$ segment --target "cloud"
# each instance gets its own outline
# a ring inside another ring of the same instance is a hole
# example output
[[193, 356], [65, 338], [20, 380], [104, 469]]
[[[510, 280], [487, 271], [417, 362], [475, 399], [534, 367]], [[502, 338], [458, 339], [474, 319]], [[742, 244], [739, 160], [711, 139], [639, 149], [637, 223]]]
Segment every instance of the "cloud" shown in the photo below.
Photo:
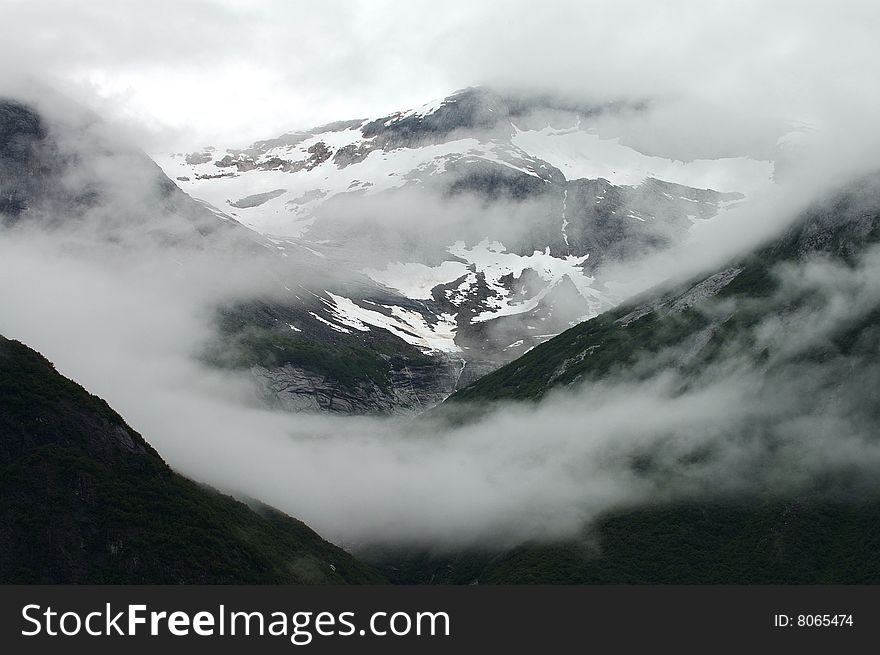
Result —
[[[0, 286], [0, 333], [37, 347], [69, 375], [109, 401], [177, 470], [230, 492], [268, 502], [305, 521], [327, 537], [354, 549], [372, 546], [427, 546], [440, 551], [465, 547], [507, 547], [523, 541], [572, 537], [605, 511], [662, 500], [798, 493], [826, 477], [851, 492], [876, 474], [880, 459], [872, 397], [880, 371], [876, 365], [844, 355], [812, 363], [797, 357], [875, 306], [880, 290], [876, 249], [851, 266], [815, 261], [780, 269], [781, 289], [762, 312], [769, 317], [753, 330], [759, 346], [771, 348], [772, 371], [758, 366], [746, 346], [704, 376], [682, 378], [668, 366], [638, 381], [614, 377], [552, 394], [539, 404], [504, 404], [473, 423], [449, 424], [442, 417], [413, 419], [291, 414], [267, 410], [258, 403], [248, 376], [209, 370], [194, 356], [213, 333], [212, 310], [220, 302], [266, 290], [270, 278], [233, 255], [159, 248], [147, 242], [139, 249], [87, 238], [89, 231], [24, 229], [5, 233], [0, 241], [0, 276], [11, 283]], [[777, 321], [771, 310], [810, 298], [790, 321]]]
[[[855, 369], [845, 355], [823, 363], [782, 364], [771, 376], [745, 358], [733, 358], [705, 379], [681, 380], [670, 370], [639, 382], [615, 379], [554, 394], [539, 406], [502, 406], [476, 423], [453, 427], [440, 421], [292, 415], [261, 408], [248, 378], [205, 368], [195, 356], [213, 333], [212, 309], [228, 299], [263, 293], [281, 276], [304, 275], [210, 250], [156, 247], [130, 216], [152, 221], [156, 198], [133, 154], [114, 159], [91, 149], [88, 133], [70, 146], [90, 155], [66, 179], [74, 188], [96, 178], [108, 185], [103, 201], [77, 229], [5, 231], [0, 238], [0, 332], [43, 351], [60, 369], [112, 403], [180, 471], [219, 487], [270, 502], [344, 544], [403, 543], [454, 547], [570, 536], [603, 511], [656, 499], [799, 490], [827, 471], [876, 472], [878, 457], [871, 397], [879, 372], [870, 362]], [[241, 142], [328, 120], [389, 111], [473, 82], [544, 89], [578, 98], [657, 97], [660, 105], [639, 123], [602, 126], [657, 152], [672, 148], [682, 156], [769, 148], [778, 122], [800, 117], [811, 123], [777, 189], [696, 229], [682, 248], [604, 275], [630, 291], [713, 265], [776, 233], [805, 206], [842, 180], [873, 165], [877, 145], [874, 25], [879, 11], [874, 3], [556, 3], [539, 8], [533, 3], [130, 3], [5, 2], [0, 81], [10, 85], [22, 68], [88, 97], [152, 147], [218, 137]], [[753, 334], [781, 356], [825, 338], [861, 304], [876, 301], [876, 256], [873, 252], [854, 269], [814, 262], [783, 272], [782, 294], [817, 299], [793, 325], [768, 319]], [[389, 202], [389, 222], [403, 221], [419, 200], [404, 193]], [[114, 244], [101, 237], [109, 221], [127, 238]], [[648, 452], [654, 474], [640, 472], [632, 460]], [[488, 208], [493, 222], [512, 207]], [[431, 216], [442, 217], [449, 207], [430, 206]], [[159, 217], [173, 226], [174, 212]]]
[[742, 155], [775, 159], [779, 189], [753, 199], [750, 207], [725, 212], [718, 220], [698, 224], [683, 245], [630, 266], [611, 268], [606, 277], [626, 293], [636, 292], [672, 275], [692, 273], [772, 235], [788, 218], [830, 189], [875, 165], [880, 139], [874, 120], [880, 101], [872, 64], [880, 58], [880, 46], [870, 28], [880, 17], [880, 7], [870, 2], [677, 2], [649, 5], [628, 1], [554, 2], [539, 9], [527, 2], [339, 2], [317, 3], [183, 0], [171, 3], [26, 1], [4, 0], [9, 17], [0, 48], [0, 91], [13, 88], [13, 80], [28, 72], [95, 108], [146, 149], [158, 152], [206, 145], [232, 146], [333, 120], [388, 113], [475, 83], [528, 92], [543, 91], [576, 101], [651, 100], [648, 111], [602, 117], [597, 126], [602, 137], [616, 137], [648, 154], [682, 159]]
[[143, 145], [159, 148], [186, 143], [192, 148], [215, 140], [237, 146], [290, 129], [303, 128], [333, 120], [388, 113], [473, 84], [537, 88], [599, 101], [621, 97], [671, 99], [686, 97], [703, 103], [699, 114], [719, 114], [717, 119], [680, 124], [700, 131], [698, 140], [735, 142], [728, 128], [755, 123], [753, 117], [780, 120], [804, 119], [830, 128], [840, 116], [862, 111], [868, 119], [878, 100], [872, 67], [880, 50], [871, 28], [880, 17], [880, 9], [873, 2], [696, 2], [685, 0], [661, 3], [558, 0], [538, 8], [521, 0], [509, 2], [329, 2], [163, 1], [151, 3], [4, 0], [5, 15], [2, 50], [5, 74], [27, 71], [76, 92], [106, 114], [138, 126]]

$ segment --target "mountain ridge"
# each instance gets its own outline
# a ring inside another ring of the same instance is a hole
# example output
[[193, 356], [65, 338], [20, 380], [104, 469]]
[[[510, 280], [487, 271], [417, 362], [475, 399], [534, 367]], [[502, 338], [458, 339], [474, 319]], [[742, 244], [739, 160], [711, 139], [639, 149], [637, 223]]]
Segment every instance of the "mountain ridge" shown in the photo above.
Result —
[[[639, 153], [611, 139], [600, 139], [590, 120], [606, 112], [638, 110], [618, 103], [598, 107], [556, 102], [544, 97], [505, 96], [485, 88], [468, 88], [424, 106], [374, 119], [343, 121], [258, 142], [247, 148], [209, 149], [159, 160], [165, 171], [185, 190], [267, 236], [282, 254], [323, 268], [346, 268], [384, 291], [357, 292], [350, 289], [313, 289], [322, 298], [317, 313], [326, 327], [339, 333], [387, 331], [437, 360], [440, 369], [462, 369], [466, 377], [443, 375], [428, 405], [567, 328], [614, 305], [619, 300], [596, 275], [605, 263], [630, 261], [677, 243], [696, 221], [708, 220], [743, 199], [743, 194], [695, 188], [647, 176], [653, 165], [673, 174], [699, 163], [673, 165]], [[575, 165], [594, 173], [597, 165], [613, 178], [615, 156], [620, 166], [650, 167], [632, 184], [579, 176], [532, 155], [514, 142], [525, 134], [536, 144], [561, 143], [588, 149]], [[303, 379], [259, 362], [269, 388], [297, 389], [309, 386]], [[311, 402], [299, 394], [293, 404], [304, 407]], [[572, 282], [575, 293], [558, 293]]]
[[44, 357], [20, 343], [0, 337], [0, 552], [0, 583], [65, 583], [214, 584], [382, 582], [382, 577], [341, 549], [327, 543], [305, 525], [273, 509], [258, 505], [253, 509], [208, 487], [201, 486], [171, 471], [155, 450], [102, 400], [60, 375]]
[[[663, 376], [670, 402], [732, 379], [728, 403], [743, 406], [729, 423], [688, 425], [642, 448], [620, 445], [632, 476], [658, 484], [654, 497], [603, 512], [574, 539], [528, 543], [494, 556], [463, 557], [465, 574], [483, 583], [620, 584], [871, 584], [880, 579], [878, 512], [880, 497], [872, 465], [878, 430], [880, 326], [880, 295], [875, 287], [880, 235], [880, 175], [870, 174], [806, 210], [777, 237], [686, 282], [666, 283], [561, 334], [453, 395], [432, 414], [465, 424], [509, 402], [550, 402], [552, 394], [569, 394], [584, 401], [608, 384], [644, 385]], [[725, 448], [733, 448], [745, 461], [724, 458]], [[389, 572], [407, 566], [376, 559]], [[675, 491], [675, 483], [696, 485], [691, 492]], [[724, 480], [728, 469], [747, 479]], [[721, 470], [711, 468], [715, 456], [725, 463]]]

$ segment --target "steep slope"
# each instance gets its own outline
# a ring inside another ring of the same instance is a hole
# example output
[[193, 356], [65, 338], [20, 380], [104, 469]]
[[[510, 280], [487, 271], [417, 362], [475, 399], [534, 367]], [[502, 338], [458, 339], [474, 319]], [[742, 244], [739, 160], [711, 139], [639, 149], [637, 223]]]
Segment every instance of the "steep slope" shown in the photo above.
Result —
[[[744, 159], [682, 162], [649, 157], [598, 134], [591, 120], [622, 107], [562, 105], [552, 99], [505, 96], [486, 89], [467, 89], [431, 105], [373, 120], [346, 121], [257, 143], [247, 149], [182, 154], [161, 162], [166, 173], [177, 178], [180, 189], [142, 153], [121, 143], [94, 116], [43, 99], [40, 111], [18, 101], [0, 102], [0, 131], [5, 145], [0, 153], [0, 220], [8, 230], [37, 225], [51, 238], [69, 238], [77, 249], [115, 245], [119, 256], [151, 257], [150, 247], [175, 254], [183, 285], [196, 275], [194, 260], [213, 259], [222, 276], [258, 270], [259, 287], [214, 306], [216, 331], [197, 356], [217, 366], [250, 371], [259, 394], [269, 404], [290, 410], [344, 413], [416, 413], [435, 406], [450, 394], [582, 320], [596, 315], [618, 302], [597, 273], [605, 262], [631, 261], [681, 239], [695, 221], [708, 220], [743, 197], [732, 189], [767, 183], [773, 164]], [[686, 186], [711, 181], [725, 191]]]
[[[803, 214], [779, 238], [717, 270], [686, 283], [663, 287], [569, 330], [452, 396], [445, 407], [469, 406], [478, 415], [498, 401], [537, 401], [565, 388], [585, 395], [602, 385], [664, 379], [670, 381], [670, 400], [730, 380], [746, 381], [750, 393], [736, 420], [697, 426], [691, 446], [686, 436], [670, 452], [664, 444], [676, 442], [674, 433], [625, 452], [634, 477], [663, 483], [715, 469], [716, 479], [706, 481], [698, 495], [657, 494], [656, 500], [606, 512], [575, 541], [526, 545], [489, 560], [473, 575], [482, 582], [507, 583], [876, 583], [880, 578], [880, 491], [874, 457], [880, 431], [880, 368], [877, 356], [880, 351], [880, 176], [861, 180]], [[755, 453], [742, 468], [726, 459], [730, 473], [707, 466], [725, 446]], [[750, 478], [736, 482], [741, 493], [722, 485], [722, 477], [737, 474]], [[717, 441], [699, 439], [699, 435], [716, 433]], [[644, 425], [651, 428], [652, 416], [644, 415]], [[638, 412], [639, 398], [633, 396], [633, 411]], [[744, 400], [730, 393], [730, 404]]]
[[[676, 286], [659, 288], [569, 330], [451, 397], [450, 402], [513, 399], [539, 399], [551, 390], [610, 375], [644, 377], [672, 367], [686, 378], [705, 372], [731, 358], [746, 357], [770, 371], [802, 358], [826, 360], [838, 356], [852, 356], [867, 364], [877, 345], [874, 330], [878, 307], [869, 303], [855, 307], [813, 342], [782, 349], [778, 340], [796, 336], [834, 299], [819, 279], [801, 289], [790, 289], [792, 273], [799, 266], [828, 265], [827, 275], [840, 272], [857, 275], [873, 262], [863, 260], [874, 255], [875, 245], [880, 239], [880, 181], [873, 177], [862, 180], [828, 201], [811, 209], [774, 241], [713, 272]], [[777, 342], [758, 338], [755, 332], [765, 320], [784, 315], [786, 322], [778, 326]]]
[[128, 245], [156, 244], [163, 246], [256, 248], [264, 246], [261, 238], [235, 221], [209, 209], [180, 191], [144, 153], [124, 144], [97, 117], [61, 98], [51, 97], [40, 110], [30, 103], [0, 97], [0, 225], [38, 227], [49, 230], [83, 231], [83, 235]]
[[375, 583], [383, 578], [342, 550], [326, 542], [302, 523], [266, 507], [250, 508], [233, 499], [188, 480], [169, 469], [152, 447], [103, 401], [59, 374], [47, 360], [20, 343], [0, 337], [0, 583]]
[[[196, 153], [162, 162], [166, 172], [177, 177], [181, 188], [211, 203], [193, 200], [162, 173], [144, 154], [122, 143], [97, 118], [58, 99], [42, 99], [38, 108], [11, 99], [0, 104], [4, 147], [0, 155], [0, 219], [8, 230], [38, 226], [50, 238], [70, 239], [74, 247], [104, 258], [93, 242], [150, 259], [150, 248], [175, 252], [183, 284], [197, 275], [194, 260], [213, 259], [223, 274], [260, 269], [260, 289], [229, 298], [215, 308], [216, 334], [197, 355], [217, 366], [248, 370], [266, 403], [291, 410], [345, 413], [414, 413], [433, 407], [449, 394], [564, 329], [615, 304], [594, 274], [603, 261], [632, 258], [680, 239], [694, 220], [708, 219], [740, 196], [643, 177], [633, 187], [604, 180], [568, 179], [559, 169], [514, 145], [514, 137], [555, 125], [584, 132], [588, 116], [615, 108], [555, 108], [547, 101], [510, 98], [482, 89], [469, 89], [428, 107], [371, 121], [348, 121], [259, 143], [246, 150]], [[301, 225], [305, 229], [270, 229], [272, 215], [287, 226]]]
[[[269, 297], [245, 298], [217, 309], [217, 336], [207, 345], [202, 355], [205, 361], [220, 368], [251, 371], [259, 392], [267, 404], [292, 411], [368, 414], [413, 413], [433, 407], [454, 391], [462, 372], [462, 362], [455, 354], [436, 347], [431, 328], [411, 306], [385, 292], [342, 281], [334, 285], [327, 275], [323, 284], [331, 290], [313, 291], [301, 285], [286, 289], [286, 293]], [[353, 315], [334, 312], [334, 300], [346, 290], [356, 289], [367, 309]], [[367, 312], [382, 328], [371, 326], [360, 320]]]
[[[374, 413], [417, 411], [435, 405], [455, 389], [462, 364], [448, 355], [457, 349], [445, 346], [443, 316], [421, 317], [418, 303], [404, 299], [344, 265], [318, 257], [305, 247], [283, 246], [241, 225], [232, 217], [191, 198], [170, 181], [145, 154], [125, 143], [95, 116], [52, 94], [35, 102], [0, 100], [0, 238], [21, 233], [95, 260], [120, 257], [135, 264], [164, 257], [178, 268], [181, 285], [198, 285], [200, 277], [214, 277], [219, 288], [227, 275], [255, 278], [254, 288], [228, 298], [209, 310], [216, 315], [216, 334], [197, 355], [220, 366], [251, 370], [255, 384], [267, 402], [293, 410]], [[354, 296], [373, 304], [371, 328], [342, 314], [333, 297]]]
[[[255, 143], [247, 148], [214, 149], [159, 159], [164, 171], [189, 193], [208, 202], [277, 242], [279, 248], [330, 268], [346, 267], [385, 287], [391, 294], [375, 315], [374, 299], [336, 290], [323, 317], [344, 330], [356, 321], [367, 330], [384, 330], [389, 322], [400, 332], [429, 336], [416, 344], [421, 350], [446, 352], [466, 366], [459, 387], [574, 324], [613, 306], [618, 300], [595, 274], [605, 262], [632, 260], [677, 242], [695, 221], [708, 220], [771, 180], [773, 164], [744, 157], [686, 162], [646, 155], [598, 133], [597, 118], [641, 109], [621, 103], [597, 106], [568, 103], [553, 98], [503, 94], [484, 88], [468, 88], [418, 108], [375, 119], [344, 121]], [[577, 293], [557, 293], [559, 287], [572, 287]]]

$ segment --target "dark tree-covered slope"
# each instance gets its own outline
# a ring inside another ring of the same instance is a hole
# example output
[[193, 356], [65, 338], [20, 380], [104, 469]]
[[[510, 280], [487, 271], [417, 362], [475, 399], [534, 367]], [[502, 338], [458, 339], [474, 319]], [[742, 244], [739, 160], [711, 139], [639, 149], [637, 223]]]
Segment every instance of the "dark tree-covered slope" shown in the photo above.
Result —
[[[815, 314], [810, 307], [825, 300], [814, 296], [790, 297], [781, 292], [780, 270], [809, 260], [829, 262], [852, 269], [857, 265], [859, 256], [880, 240], [880, 176], [860, 180], [826, 202], [809, 209], [776, 240], [721, 267], [682, 284], [660, 287], [568, 330], [453, 395], [448, 402], [540, 399], [552, 390], [583, 382], [625, 377], [643, 378], [669, 368], [680, 371], [685, 378], [699, 375], [726, 358], [746, 356], [760, 364], [770, 353], [755, 348], [752, 330], [762, 321], [777, 314], [789, 315], [792, 335]], [[809, 354], [824, 361], [833, 356], [854, 353], [867, 359], [876, 347], [877, 307], [862, 307], [860, 322], [842, 321], [823, 351]]]
[[[473, 576], [485, 583], [873, 583], [880, 581], [880, 488], [870, 467], [870, 454], [880, 440], [880, 299], [876, 293], [880, 234], [880, 178], [872, 176], [853, 184], [802, 214], [777, 239], [689, 282], [665, 286], [565, 332], [455, 394], [444, 407], [458, 422], [484, 413], [499, 401], [536, 402], [564, 388], [588, 395], [595, 384], [631, 383], [663, 376], [673, 379], [673, 397], [741, 374], [751, 381], [759, 412], [724, 432], [716, 446], [738, 442], [760, 445], [780, 480], [800, 467], [802, 453], [789, 445], [824, 443], [829, 465], [794, 487], [755, 484], [751, 493], [659, 498], [604, 513], [577, 538], [565, 542], [528, 544], [488, 559]], [[677, 460], [676, 469], [658, 468], [660, 446], [632, 457], [632, 473], [657, 480], [668, 473], [684, 474], [713, 456], [711, 447]], [[856, 432], [865, 454], [860, 461], [836, 468], [831, 462], [849, 446]], [[760, 458], [752, 470], [756, 480], [765, 474]], [[776, 454], [788, 446], [788, 460]], [[652, 416], [643, 417], [648, 431]]]
[[201, 486], [171, 470], [153, 448], [102, 400], [59, 374], [45, 358], [18, 342], [0, 337], [0, 583], [375, 583], [383, 580], [375, 571], [323, 539], [304, 524], [267, 507], [253, 509], [208, 487]]

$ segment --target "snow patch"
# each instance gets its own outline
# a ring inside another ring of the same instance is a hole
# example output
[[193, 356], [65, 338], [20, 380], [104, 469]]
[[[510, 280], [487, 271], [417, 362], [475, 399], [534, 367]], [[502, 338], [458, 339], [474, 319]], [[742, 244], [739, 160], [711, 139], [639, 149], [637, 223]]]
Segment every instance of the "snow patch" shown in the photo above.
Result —
[[[239, 199], [263, 193], [268, 189], [287, 189], [287, 192], [254, 207], [236, 208], [239, 222], [262, 233], [291, 237], [300, 237], [314, 221], [314, 210], [335, 195], [354, 192], [370, 194], [402, 186], [414, 177], [441, 174], [449, 161], [472, 157], [508, 167], [531, 176], [540, 177], [531, 167], [532, 161], [527, 154], [504, 144], [485, 144], [474, 137], [414, 148], [398, 148], [390, 151], [373, 150], [362, 160], [341, 168], [330, 158], [308, 170], [285, 172], [279, 168], [271, 170], [256, 169], [240, 172], [233, 168], [219, 168], [211, 161], [199, 164], [187, 164], [183, 158], [161, 157], [156, 160], [170, 178], [188, 177], [186, 181], [178, 180], [177, 184], [187, 193], [210, 204], [213, 211]], [[294, 146], [280, 146], [268, 150], [258, 161], [264, 161], [276, 157], [292, 161], [304, 161], [309, 158], [308, 147], [322, 141], [334, 153], [346, 145], [367, 143], [358, 129], [318, 134]]]
[[[608, 302], [601, 293], [591, 287], [596, 279], [585, 274], [582, 267], [590, 255], [579, 257], [569, 255], [563, 258], [551, 256], [549, 246], [543, 251], [536, 250], [529, 257], [507, 252], [503, 244], [485, 239], [473, 247], [468, 249], [461, 240], [447, 248], [450, 253], [475, 266], [476, 270], [484, 274], [487, 286], [497, 294], [486, 301], [490, 308], [476, 316], [473, 321], [481, 322], [500, 316], [518, 314], [532, 310], [548, 292], [566, 277], [570, 279], [589, 307], [596, 315]], [[502, 277], [512, 274], [514, 278], [520, 278], [526, 269], [533, 269], [543, 281], [548, 283], [536, 296], [519, 303], [511, 302], [510, 293], [501, 281]]]
[[327, 294], [334, 302], [334, 315], [340, 322], [364, 331], [370, 330], [368, 325], [384, 329], [410, 344], [427, 351], [459, 352], [460, 348], [454, 342], [456, 327], [454, 315], [444, 313], [438, 317], [438, 321], [434, 326], [429, 325], [423, 316], [417, 312], [396, 306], [380, 306], [390, 311], [391, 317], [380, 312], [364, 308], [347, 298], [328, 292]]
[[407, 298], [413, 299], [428, 300], [432, 298], [431, 292], [436, 286], [449, 283], [468, 273], [467, 265], [461, 262], [448, 260], [435, 267], [431, 267], [420, 263], [389, 263], [384, 270], [366, 269], [361, 271], [373, 280], [398, 291]]
[[637, 186], [649, 177], [697, 188], [707, 188], [724, 192], [741, 192], [749, 195], [772, 183], [773, 162], [754, 160], [746, 157], [724, 158], [711, 160], [699, 159], [690, 161], [672, 160], [644, 154], [619, 142], [619, 138], [601, 139], [599, 135], [581, 130], [558, 130], [548, 127], [541, 130], [515, 130], [512, 143], [533, 156], [545, 160], [561, 170], [568, 179], [605, 179], [616, 185]]
[[329, 321], [317, 314], [313, 312], [309, 312], [310, 315], [318, 321], [323, 323], [329, 327], [334, 330], [342, 333], [346, 333], [350, 334], [351, 331], [335, 324]]

